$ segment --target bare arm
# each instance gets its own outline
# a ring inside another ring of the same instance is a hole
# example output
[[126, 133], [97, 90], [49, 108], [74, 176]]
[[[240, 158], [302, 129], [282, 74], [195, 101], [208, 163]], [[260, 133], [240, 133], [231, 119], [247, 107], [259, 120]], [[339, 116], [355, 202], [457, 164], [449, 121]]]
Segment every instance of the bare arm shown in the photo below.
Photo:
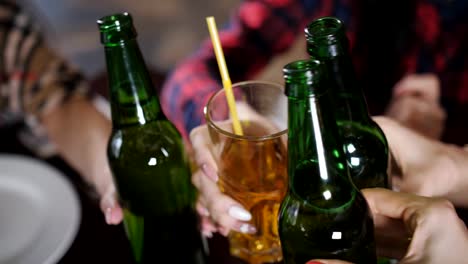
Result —
[[[0, 111], [4, 111], [6, 115], [35, 121], [44, 127], [48, 137], [56, 146], [60, 155], [75, 169], [80, 173], [82, 177], [96, 189], [101, 201], [101, 208], [111, 217], [109, 223], [118, 223], [121, 219], [121, 212], [113, 197], [114, 187], [106, 157], [106, 147], [111, 127], [110, 121], [93, 107], [90, 97], [87, 82], [80, 73], [48, 47], [36, 25], [14, 2], [6, 1], [0, 1], [1, 24], [0, 31], [0, 41], [4, 44], [0, 48], [0, 77], [2, 92], [0, 96]], [[28, 123], [34, 132], [42, 135], [42, 129]], [[35, 141], [34, 136], [27, 140]], [[41, 150], [33, 149], [38, 152]]]
[[108, 163], [106, 153], [108, 139], [111, 131], [111, 122], [93, 106], [90, 101], [82, 97], [78, 97], [69, 101], [53, 111], [43, 116], [42, 122], [50, 138], [56, 146], [59, 155], [70, 165], [79, 172], [85, 181], [89, 183], [96, 189], [97, 193], [101, 200], [100, 204], [101, 208], [106, 215], [106, 221], [110, 224], [118, 224], [122, 218], [122, 214], [115, 200], [115, 189]]
[[458, 206], [468, 207], [468, 197], [466, 193], [468, 190], [468, 152], [460, 147], [443, 143], [426, 137], [387, 118], [381, 117], [376, 117], [375, 119], [384, 131], [389, 143], [391, 153], [396, 164], [392, 164], [402, 173], [392, 175], [393, 184], [395, 189], [402, 191], [415, 193], [421, 195], [443, 197], [449, 200]]
[[106, 157], [106, 146], [111, 130], [111, 123], [100, 113], [99, 113], [89, 101], [83, 98], [76, 98], [66, 103], [62, 106], [49, 113], [42, 118], [42, 122], [51, 140], [56, 146], [59, 155], [81, 174], [88, 183], [93, 183], [99, 194], [104, 194], [108, 180], [110, 182], [110, 177], [102, 177], [99, 175], [110, 175]]

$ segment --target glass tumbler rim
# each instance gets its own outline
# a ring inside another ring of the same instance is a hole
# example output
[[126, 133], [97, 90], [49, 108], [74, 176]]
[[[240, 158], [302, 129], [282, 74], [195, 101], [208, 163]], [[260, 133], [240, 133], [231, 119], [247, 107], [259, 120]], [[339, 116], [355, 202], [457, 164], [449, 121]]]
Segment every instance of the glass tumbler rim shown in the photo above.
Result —
[[[231, 138], [239, 140], [254, 141], [263, 141], [280, 137], [287, 133], [288, 129], [286, 128], [275, 133], [270, 134], [261, 136], [241, 135], [236, 134], [232, 132], [227, 131], [218, 126], [213, 120], [210, 115], [208, 110], [210, 105], [212, 104], [214, 99], [220, 94], [224, 92], [224, 88], [222, 88], [213, 93], [209, 99], [208, 102], [204, 108], [204, 112], [205, 118], [207, 125], [211, 127], [219, 133]], [[232, 84], [232, 88], [252, 84], [262, 84], [274, 86], [283, 91], [283, 86], [279, 83], [270, 81], [258, 80], [250, 80], [246, 81], [237, 82]]]

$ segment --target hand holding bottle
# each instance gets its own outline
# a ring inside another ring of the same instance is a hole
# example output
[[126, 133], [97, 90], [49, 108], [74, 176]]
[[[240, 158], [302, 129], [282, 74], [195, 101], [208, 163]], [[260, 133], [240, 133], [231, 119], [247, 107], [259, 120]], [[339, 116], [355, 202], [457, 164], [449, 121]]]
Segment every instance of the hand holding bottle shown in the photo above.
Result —
[[[424, 264], [457, 263], [468, 257], [468, 232], [465, 225], [458, 217], [452, 204], [445, 199], [424, 197], [411, 194], [399, 193], [383, 189], [364, 189], [363, 193], [367, 200], [373, 214], [374, 219], [378, 252], [383, 255], [399, 259], [399, 264]], [[307, 263], [342, 264], [349, 262], [333, 260], [315, 260]]]
[[[124, 212], [125, 231], [136, 263], [156, 263], [163, 259], [171, 259], [172, 263], [206, 263], [206, 254], [199, 230], [199, 220], [194, 208], [196, 193], [190, 181], [190, 169], [182, 138], [174, 125], [167, 119], [160, 106], [158, 95], [154, 87], [138, 44], [136, 30], [133, 25], [133, 21], [130, 13], [117, 13], [102, 17], [97, 22], [105, 54], [109, 83], [109, 91], [111, 106], [112, 127], [107, 146], [107, 158]], [[114, 190], [110, 189], [106, 191], [112, 200]]]
[[388, 118], [382, 117], [375, 117], [374, 119], [381, 127], [384, 131], [388, 140], [392, 157], [392, 184], [394, 189], [400, 191], [414, 193], [419, 195], [430, 196], [443, 197], [449, 200], [458, 206], [468, 206], [468, 199], [466, 195], [468, 188], [468, 178], [464, 172], [468, 171], [468, 153], [463, 148], [433, 140], [423, 136], [408, 128], [403, 126]]
[[49, 137], [56, 147], [59, 154], [65, 160], [82, 176], [84, 181], [88, 183], [93, 187], [100, 202], [100, 207], [105, 216], [106, 222], [114, 225], [118, 224], [122, 221], [123, 215], [122, 210], [116, 199], [115, 187], [107, 160], [106, 151], [108, 139], [111, 129], [111, 122], [89, 101], [81, 96], [77, 96], [53, 111], [43, 117], [42, 122]]
[[107, 187], [105, 192], [101, 195], [100, 202], [100, 208], [104, 214], [106, 223], [110, 225], [117, 225], [121, 223], [123, 219], [123, 212], [121, 207], [117, 200], [117, 195], [114, 183], [112, 182], [111, 175], [104, 177], [106, 178], [110, 178], [110, 182], [107, 183]]

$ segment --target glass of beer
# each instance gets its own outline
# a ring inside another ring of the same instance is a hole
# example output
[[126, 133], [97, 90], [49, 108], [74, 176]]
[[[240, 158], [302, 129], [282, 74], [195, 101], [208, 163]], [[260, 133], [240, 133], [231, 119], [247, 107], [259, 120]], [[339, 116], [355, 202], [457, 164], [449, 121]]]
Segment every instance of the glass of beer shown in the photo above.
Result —
[[281, 85], [275, 83], [260, 81], [247, 81], [232, 85], [237, 111], [243, 132], [242, 135], [235, 134], [224, 89], [220, 90], [211, 97], [205, 109], [205, 115], [213, 147], [212, 151], [218, 167], [219, 180], [218, 182], [220, 190], [230, 196], [244, 206], [253, 215], [250, 224], [255, 226], [258, 231], [254, 234], [247, 234], [231, 231], [229, 235], [230, 254], [253, 264], [277, 262], [282, 260], [282, 254], [278, 234], [277, 219], [279, 207], [287, 189], [287, 151], [286, 147], [287, 133], [287, 99]]

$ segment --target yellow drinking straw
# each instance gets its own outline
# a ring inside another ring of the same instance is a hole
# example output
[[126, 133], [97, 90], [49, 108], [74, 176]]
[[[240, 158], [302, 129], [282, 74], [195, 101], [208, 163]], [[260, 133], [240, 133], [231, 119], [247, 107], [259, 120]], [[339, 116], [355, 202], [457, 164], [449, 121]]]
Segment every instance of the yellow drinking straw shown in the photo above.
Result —
[[214, 17], [211, 16], [206, 18], [213, 46], [221, 76], [224, 89], [230, 112], [232, 117], [234, 133], [238, 135], [243, 135], [243, 131], [237, 113], [236, 106], [232, 89], [232, 85], [227, 68], [222, 48], [220, 42], [218, 33]]

